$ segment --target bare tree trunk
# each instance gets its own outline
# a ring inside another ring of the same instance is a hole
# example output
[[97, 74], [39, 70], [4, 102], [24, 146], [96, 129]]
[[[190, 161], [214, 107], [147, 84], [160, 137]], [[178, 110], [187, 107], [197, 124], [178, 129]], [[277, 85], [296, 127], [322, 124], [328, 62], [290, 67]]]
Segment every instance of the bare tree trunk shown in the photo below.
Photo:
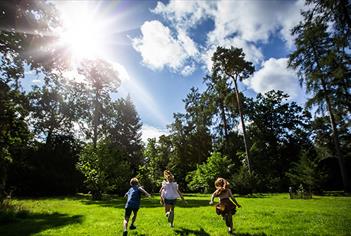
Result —
[[326, 91], [327, 91], [326, 85], [324, 79], [321, 79], [327, 105], [328, 109], [330, 122], [332, 127], [333, 135], [333, 140], [336, 153], [336, 157], [337, 156], [341, 174], [342, 180], [343, 180], [344, 192], [350, 192], [351, 189], [346, 168], [345, 167], [345, 163], [344, 158], [340, 150], [340, 147], [339, 136], [335, 119], [331, 102], [329, 97]]
[[228, 139], [228, 129], [227, 120], [225, 114], [225, 110], [223, 102], [223, 100], [220, 101], [220, 102], [221, 118], [223, 123], [223, 127], [224, 133], [225, 142], [227, 145]]
[[234, 79], [234, 83], [235, 87], [236, 96], [238, 107], [239, 112], [242, 126], [243, 131], [244, 143], [246, 155], [246, 157], [249, 173], [251, 176], [251, 170], [250, 157], [249, 153], [247, 137], [245, 124], [244, 122], [243, 113], [241, 108], [241, 104], [240, 100], [238, 87], [237, 85], [237, 81], [238, 80]]

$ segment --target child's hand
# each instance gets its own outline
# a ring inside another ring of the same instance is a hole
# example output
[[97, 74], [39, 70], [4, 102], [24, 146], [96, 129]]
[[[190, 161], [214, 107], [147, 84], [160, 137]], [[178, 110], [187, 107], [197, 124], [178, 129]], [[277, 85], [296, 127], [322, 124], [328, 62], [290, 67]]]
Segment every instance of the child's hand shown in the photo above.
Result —
[[211, 205], [215, 202], [212, 201], [210, 201], [209, 204]]
[[238, 208], [241, 208], [241, 205], [239, 204], [237, 204]]

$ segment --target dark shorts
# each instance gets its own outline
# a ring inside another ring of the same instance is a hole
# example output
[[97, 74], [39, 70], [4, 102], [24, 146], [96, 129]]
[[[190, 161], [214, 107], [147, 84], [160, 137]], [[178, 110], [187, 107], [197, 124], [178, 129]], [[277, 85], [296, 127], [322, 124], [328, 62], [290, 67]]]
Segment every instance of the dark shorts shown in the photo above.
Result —
[[140, 208], [132, 208], [128, 207], [126, 208], [125, 209], [125, 218], [129, 218], [130, 217], [132, 212], [135, 214], [133, 215], [137, 214], [137, 213], [139, 209]]
[[164, 199], [165, 204], [168, 205], [175, 205], [176, 203], [176, 199]]

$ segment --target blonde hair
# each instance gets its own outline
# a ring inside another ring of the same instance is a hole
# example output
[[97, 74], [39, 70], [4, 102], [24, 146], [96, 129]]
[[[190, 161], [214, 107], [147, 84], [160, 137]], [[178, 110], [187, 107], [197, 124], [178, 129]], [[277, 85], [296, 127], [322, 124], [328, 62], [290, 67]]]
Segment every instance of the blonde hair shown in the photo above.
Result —
[[133, 177], [130, 181], [130, 185], [133, 186], [140, 184], [139, 183], [138, 179], [134, 177], [134, 179]]
[[165, 180], [169, 182], [173, 182], [174, 181], [174, 177], [172, 173], [170, 172], [172, 171], [166, 170], [165, 170], [163, 174], [164, 174], [164, 176]]
[[230, 183], [225, 179], [223, 178], [217, 178], [216, 182], [215, 180], [215, 185], [216, 191], [214, 193], [215, 196], [219, 196], [221, 194], [226, 191], [228, 191]]

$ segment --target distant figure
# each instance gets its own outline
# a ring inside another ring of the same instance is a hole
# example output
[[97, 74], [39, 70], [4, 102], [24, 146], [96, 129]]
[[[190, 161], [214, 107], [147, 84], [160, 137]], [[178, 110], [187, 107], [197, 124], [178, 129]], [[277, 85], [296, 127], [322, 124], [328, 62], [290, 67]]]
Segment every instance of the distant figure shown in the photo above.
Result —
[[131, 224], [129, 228], [130, 230], [136, 229], [136, 226], [134, 225], [140, 205], [141, 193], [144, 193], [148, 197], [152, 196], [141, 187], [139, 186], [139, 182], [137, 178], [132, 178], [130, 181], [131, 188], [129, 190], [125, 195], [125, 197], [128, 197], [127, 200], [125, 207], [125, 215], [123, 225], [123, 236], [127, 235], [128, 222], [132, 212], [133, 212], [133, 216]]
[[291, 186], [289, 187], [289, 191], [290, 199], [294, 198], [293, 197], [293, 191]]
[[[216, 212], [218, 215], [222, 215], [223, 219], [224, 220], [225, 220], [226, 225], [228, 228], [228, 233], [232, 235], [233, 229], [233, 221], [232, 217], [236, 212], [236, 206], [241, 207], [241, 206], [236, 200], [232, 194], [231, 190], [229, 188], [229, 183], [226, 179], [222, 178], [218, 178], [215, 182], [216, 191], [212, 194], [210, 202], [211, 206], [213, 203], [214, 197], [218, 197], [219, 198], [219, 202], [216, 206]], [[232, 201], [230, 199], [231, 197]]]
[[165, 212], [169, 225], [170, 223], [170, 227], [174, 227], [174, 210], [177, 198], [181, 198], [185, 203], [187, 203], [184, 199], [183, 194], [179, 191], [178, 187], [178, 183], [174, 182], [174, 177], [170, 171], [165, 169], [164, 174], [164, 178], [166, 179], [162, 182], [162, 186], [160, 190], [160, 196], [161, 200], [160, 201], [162, 205], [163, 203], [165, 208]]

